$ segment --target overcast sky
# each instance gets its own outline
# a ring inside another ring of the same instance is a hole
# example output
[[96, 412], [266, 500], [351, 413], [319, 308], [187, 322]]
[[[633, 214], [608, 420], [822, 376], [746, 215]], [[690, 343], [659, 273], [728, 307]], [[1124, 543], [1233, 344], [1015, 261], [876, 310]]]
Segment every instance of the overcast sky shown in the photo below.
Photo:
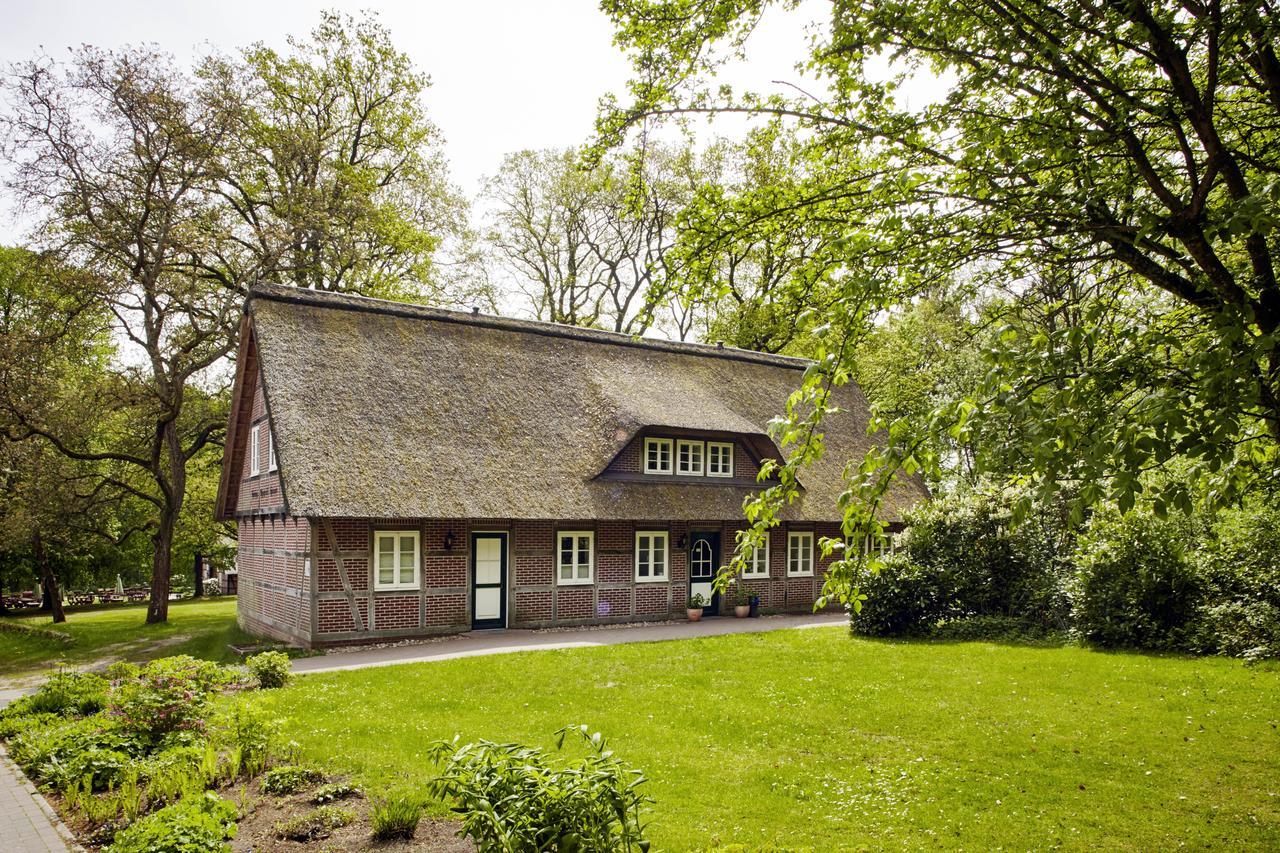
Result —
[[[434, 81], [426, 96], [428, 112], [444, 133], [455, 180], [471, 195], [478, 188], [480, 176], [494, 172], [504, 153], [520, 149], [575, 145], [591, 134], [598, 98], [608, 90], [622, 91], [629, 70], [623, 56], [612, 44], [612, 28], [593, 0], [423, 0], [419, 2], [303, 2], [299, 0], [199, 0], [76, 2], [69, 0], [5, 1], [0, 36], [0, 57], [5, 63], [25, 59], [42, 50], [56, 57], [85, 42], [109, 48], [130, 43], [152, 42], [186, 60], [211, 46], [228, 51], [256, 41], [283, 47], [286, 34], [305, 35], [317, 23], [320, 9], [376, 10], [397, 44]], [[798, 79], [791, 69], [803, 48], [801, 18], [775, 14], [753, 43], [751, 64], [729, 72], [734, 85], [766, 86], [776, 78]]]

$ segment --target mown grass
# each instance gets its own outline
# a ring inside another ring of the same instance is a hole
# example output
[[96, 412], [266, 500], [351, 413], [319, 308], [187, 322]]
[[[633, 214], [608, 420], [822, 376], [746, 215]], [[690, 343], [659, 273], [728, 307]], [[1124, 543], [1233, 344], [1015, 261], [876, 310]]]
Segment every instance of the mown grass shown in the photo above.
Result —
[[648, 774], [654, 849], [687, 849], [734, 844], [830, 849], [943, 847], [1161, 849], [1179, 845], [1275, 849], [1280, 840], [1280, 671], [1227, 660], [1109, 654], [1080, 649], [850, 640], [841, 629], [828, 628], [587, 649], [525, 653], [307, 676], [288, 688], [254, 696], [281, 716], [306, 757], [335, 771], [352, 773], [375, 795], [421, 790], [433, 771], [423, 757], [428, 743], [455, 735], [551, 745], [551, 732], [568, 723], [584, 722], [606, 733], [618, 755]]
[[145, 625], [146, 605], [121, 605], [67, 612], [67, 622], [54, 626], [47, 613], [7, 617], [5, 621], [64, 632], [74, 638], [68, 643], [0, 630], [0, 677], [13, 678], [25, 676], [57, 665], [84, 666], [107, 657], [136, 661], [177, 654], [186, 654], [221, 662], [237, 660], [227, 644], [251, 639], [236, 626], [236, 601], [234, 597], [170, 602], [168, 623], [158, 625]]

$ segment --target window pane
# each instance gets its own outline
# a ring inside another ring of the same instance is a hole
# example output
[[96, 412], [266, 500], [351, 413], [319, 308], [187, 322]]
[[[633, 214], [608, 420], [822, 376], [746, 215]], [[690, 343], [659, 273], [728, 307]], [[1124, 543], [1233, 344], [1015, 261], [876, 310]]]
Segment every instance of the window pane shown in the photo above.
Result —
[[394, 568], [394, 554], [390, 552], [381, 552], [378, 556], [378, 565], [380, 570], [390, 570]]
[[564, 580], [568, 580], [572, 579], [572, 567], [567, 563], [561, 565], [559, 572], [560, 579]]
[[389, 567], [380, 567], [379, 572], [379, 584], [386, 585], [392, 585], [394, 582], [394, 569], [388, 566]]
[[379, 537], [379, 552], [391, 552], [395, 550], [394, 537], [388, 536]]

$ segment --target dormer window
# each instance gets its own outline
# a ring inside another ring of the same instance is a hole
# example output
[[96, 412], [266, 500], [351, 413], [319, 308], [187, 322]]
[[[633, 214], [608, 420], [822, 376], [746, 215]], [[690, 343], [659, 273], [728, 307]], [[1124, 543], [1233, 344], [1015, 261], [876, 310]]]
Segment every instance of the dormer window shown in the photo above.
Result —
[[707, 442], [707, 475], [713, 477], [733, 477], [733, 456], [734, 444], [726, 442]]
[[704, 445], [702, 441], [678, 440], [676, 444], [676, 474], [691, 476], [702, 476], [704, 466]]
[[649, 474], [671, 475], [673, 470], [672, 461], [672, 455], [673, 443], [671, 439], [659, 438], [646, 438], [644, 442], [644, 473]]

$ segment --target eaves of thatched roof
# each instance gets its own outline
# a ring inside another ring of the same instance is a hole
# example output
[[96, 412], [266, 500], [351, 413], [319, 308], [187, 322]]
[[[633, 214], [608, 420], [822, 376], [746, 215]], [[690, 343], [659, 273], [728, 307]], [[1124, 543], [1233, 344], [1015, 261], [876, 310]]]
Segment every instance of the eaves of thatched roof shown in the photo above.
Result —
[[[621, 449], [641, 432], [733, 434], [754, 448], [773, 448], [766, 428], [801, 381], [804, 360], [711, 346], [633, 338], [613, 333], [276, 286], [255, 286], [246, 305], [276, 443], [288, 511], [293, 515], [386, 518], [496, 518], [608, 520], [736, 519], [753, 487], [740, 483], [617, 480], [599, 476]], [[862, 457], [869, 445], [867, 404], [860, 390], [850, 383], [836, 391], [839, 410], [824, 421], [825, 454], [802, 475], [803, 494], [784, 516], [791, 520], [836, 520], [845, 463]], [[889, 521], [926, 494], [923, 485], [911, 479], [896, 485], [886, 507]]]

